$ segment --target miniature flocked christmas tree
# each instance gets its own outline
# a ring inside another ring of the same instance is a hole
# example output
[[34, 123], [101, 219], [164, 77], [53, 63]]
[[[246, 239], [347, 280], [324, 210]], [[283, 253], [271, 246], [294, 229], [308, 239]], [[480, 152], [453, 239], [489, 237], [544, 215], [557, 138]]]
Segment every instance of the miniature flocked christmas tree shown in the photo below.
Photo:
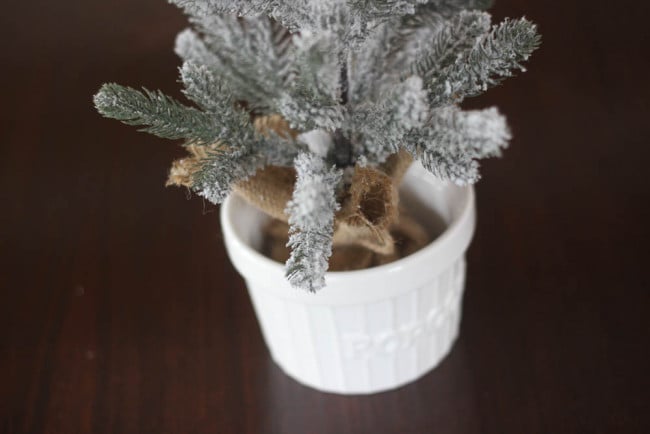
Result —
[[187, 186], [212, 203], [221, 203], [233, 189], [273, 216], [289, 223], [291, 256], [287, 262], [287, 276], [292, 285], [313, 291], [323, 288], [333, 243], [357, 244], [384, 255], [394, 249], [389, 227], [396, 219], [396, 187], [411, 158], [417, 159], [433, 174], [461, 185], [479, 180], [477, 159], [499, 155], [511, 137], [504, 118], [495, 108], [464, 112], [458, 105], [467, 97], [475, 96], [516, 72], [541, 41], [534, 25], [525, 19], [507, 20], [494, 26], [487, 12], [490, 0], [169, 0], [184, 10], [193, 26], [177, 35], [176, 52], [184, 61], [180, 74], [184, 94], [194, 105], [185, 105], [162, 93], [107, 84], [93, 98], [100, 113], [167, 139], [183, 139], [190, 156], [174, 163], [168, 183]]

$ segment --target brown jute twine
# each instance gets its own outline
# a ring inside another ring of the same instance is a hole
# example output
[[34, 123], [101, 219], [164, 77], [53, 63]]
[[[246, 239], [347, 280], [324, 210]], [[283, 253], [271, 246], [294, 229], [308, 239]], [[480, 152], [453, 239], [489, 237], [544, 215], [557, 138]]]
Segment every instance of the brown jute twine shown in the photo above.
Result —
[[[333, 241], [334, 253], [330, 261], [330, 270], [342, 270], [359, 269], [393, 260], [407, 253], [399, 242], [409, 245], [408, 251], [428, 243], [429, 237], [419, 224], [404, 214], [398, 212], [398, 198], [397, 187], [412, 161], [408, 153], [401, 151], [391, 156], [380, 168], [356, 167], [349, 186], [339, 199], [342, 208], [336, 215]], [[282, 260], [288, 258], [288, 250], [282, 243], [286, 244], [288, 228], [285, 210], [287, 202], [291, 199], [296, 176], [294, 169], [289, 167], [267, 166], [248, 179], [235, 184], [233, 190], [251, 204], [257, 207], [276, 220], [276, 226], [268, 228], [269, 239], [276, 240], [267, 252], [273, 259]], [[173, 162], [166, 185], [191, 187], [192, 177], [201, 166], [201, 160], [206, 157], [206, 146], [188, 146], [189, 156]], [[256, 118], [254, 126], [262, 134], [272, 131], [279, 135], [296, 137], [298, 133], [290, 129], [286, 121], [277, 115]], [[212, 146], [213, 149], [223, 145], [218, 143]]]

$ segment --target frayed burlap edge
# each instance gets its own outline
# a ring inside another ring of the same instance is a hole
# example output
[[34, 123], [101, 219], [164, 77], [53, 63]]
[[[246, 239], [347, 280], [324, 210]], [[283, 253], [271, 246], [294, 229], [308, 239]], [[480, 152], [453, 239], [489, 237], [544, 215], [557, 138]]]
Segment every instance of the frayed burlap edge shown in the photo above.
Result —
[[[400, 210], [399, 220], [391, 224], [389, 231], [395, 243], [394, 251], [389, 254], [381, 254], [360, 245], [353, 244], [337, 245], [333, 246], [332, 254], [329, 260], [329, 271], [353, 271], [388, 264], [405, 257], [419, 250], [428, 244], [433, 238], [432, 234], [404, 210]], [[275, 219], [268, 222], [264, 229], [265, 238], [262, 249], [263, 254], [278, 262], [284, 262], [290, 257], [290, 250], [287, 246], [289, 227], [287, 223]]]
[[[398, 219], [398, 197], [397, 188], [413, 159], [407, 152], [401, 151], [389, 157], [387, 161], [377, 168], [356, 166], [349, 188], [339, 199], [341, 210], [336, 214], [333, 242], [334, 246], [362, 246], [378, 254], [387, 255], [395, 254], [395, 242], [390, 233], [390, 228]], [[234, 185], [233, 191], [250, 203], [275, 219], [287, 222], [286, 205], [292, 196], [296, 175], [294, 169], [289, 167], [268, 166], [257, 171], [255, 175]], [[187, 147], [190, 155], [173, 162], [166, 185], [171, 185], [191, 187], [193, 175], [199, 170], [201, 162], [207, 155], [207, 150], [214, 149], [224, 145], [216, 143], [209, 147], [192, 145]], [[279, 115], [257, 117], [254, 122], [255, 128], [262, 134], [273, 132], [278, 135], [294, 138], [299, 134], [290, 128], [287, 122]]]

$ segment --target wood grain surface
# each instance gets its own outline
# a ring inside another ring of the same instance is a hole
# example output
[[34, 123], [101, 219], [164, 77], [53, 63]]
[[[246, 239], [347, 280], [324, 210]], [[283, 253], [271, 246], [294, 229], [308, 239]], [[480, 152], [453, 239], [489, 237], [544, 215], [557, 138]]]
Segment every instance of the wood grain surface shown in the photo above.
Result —
[[226, 258], [215, 208], [179, 189], [163, 188], [170, 161], [183, 153], [179, 147], [98, 116], [90, 98], [104, 81], [159, 88], [178, 95], [177, 60], [172, 51], [175, 34], [186, 25], [182, 14], [163, 0], [62, 1], [4, 2], [0, 19], [0, 327], [0, 433], [419, 433], [650, 433], [648, 333], [649, 329], [650, 111], [648, 6], [643, 2], [499, 0], [494, 10], [496, 18], [525, 15], [539, 24], [545, 40], [525, 73], [467, 104], [467, 108], [497, 105], [508, 115], [515, 137], [504, 158], [485, 162], [478, 190], [479, 228], [468, 255], [468, 276], [461, 335], [450, 356], [434, 371], [413, 385], [371, 397], [342, 397], [314, 392], [285, 377], [269, 358], [243, 283]]

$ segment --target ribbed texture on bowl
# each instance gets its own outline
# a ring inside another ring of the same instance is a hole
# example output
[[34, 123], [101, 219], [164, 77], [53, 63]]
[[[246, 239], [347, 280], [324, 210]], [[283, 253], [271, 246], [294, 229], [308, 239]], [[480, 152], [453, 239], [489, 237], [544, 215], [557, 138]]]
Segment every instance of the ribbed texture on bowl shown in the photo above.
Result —
[[301, 383], [323, 391], [350, 394], [374, 393], [395, 388], [415, 380], [434, 368], [449, 352], [457, 336], [461, 314], [461, 303], [464, 283], [465, 263], [462, 257], [446, 270], [423, 285], [396, 296], [375, 302], [349, 305], [326, 305], [306, 304], [279, 297], [259, 283], [248, 282], [248, 288], [267, 344], [276, 363], [289, 375]]
[[442, 183], [415, 163], [406, 174], [401, 191], [410, 211], [417, 211], [421, 222], [425, 222], [434, 214], [443, 218], [448, 227], [433, 242], [411, 255], [389, 264], [357, 271], [326, 273], [326, 287], [315, 294], [291, 287], [284, 277], [284, 265], [270, 260], [256, 250], [263, 237], [261, 229], [268, 218], [236, 196], [229, 197], [221, 208], [221, 219], [226, 247], [232, 263], [245, 279], [265, 339], [274, 360], [290, 376], [302, 383], [320, 390], [345, 394], [370, 393], [392, 389], [417, 379], [435, 367], [450, 350], [458, 333], [465, 272], [464, 254], [472, 238], [475, 226], [474, 193], [472, 187], [460, 187]]

